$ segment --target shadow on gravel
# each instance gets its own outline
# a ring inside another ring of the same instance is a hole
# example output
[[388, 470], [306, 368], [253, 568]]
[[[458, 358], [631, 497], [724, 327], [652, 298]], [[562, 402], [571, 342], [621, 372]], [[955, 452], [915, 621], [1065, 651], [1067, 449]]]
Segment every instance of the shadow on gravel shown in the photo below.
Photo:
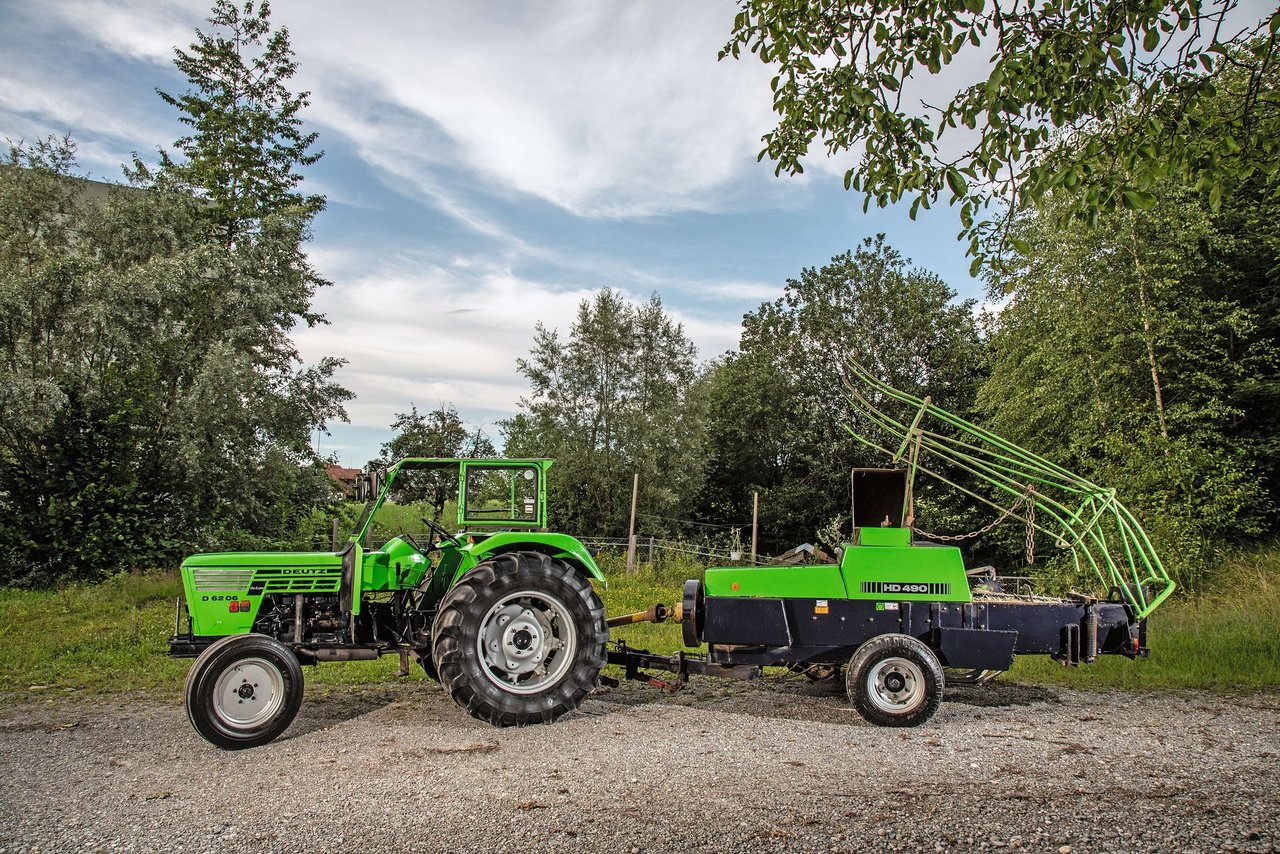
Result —
[[[673, 694], [636, 682], [625, 682], [618, 687], [598, 690], [580, 712], [589, 715], [603, 715], [626, 708], [669, 705], [730, 712], [759, 717], [865, 726], [849, 704], [843, 677], [814, 682], [799, 674], [768, 674], [758, 680], [740, 681], [693, 677], [684, 689]], [[950, 685], [946, 687], [944, 703], [989, 708], [1030, 706], [1039, 703], [1060, 703], [1057, 692], [1038, 686], [996, 682], [983, 685]]]
[[317, 696], [306, 696], [296, 719], [279, 741], [285, 741], [334, 726], [384, 708], [401, 699], [402, 691], [366, 689], [358, 692], [343, 692]]
[[759, 680], [742, 681], [693, 676], [685, 688], [673, 694], [635, 682], [623, 682], [619, 687], [597, 690], [583, 710], [586, 714], [606, 714], [625, 708], [665, 705], [724, 711], [758, 717], [845, 724], [860, 722], [849, 707], [842, 680], [815, 682], [797, 674], [765, 675]]
[[982, 707], [1000, 707], [1027, 706], [1039, 703], [1061, 703], [1059, 694], [1045, 687], [1001, 682], [997, 680], [984, 685], [948, 685], [945, 690], [944, 703], [954, 703]]

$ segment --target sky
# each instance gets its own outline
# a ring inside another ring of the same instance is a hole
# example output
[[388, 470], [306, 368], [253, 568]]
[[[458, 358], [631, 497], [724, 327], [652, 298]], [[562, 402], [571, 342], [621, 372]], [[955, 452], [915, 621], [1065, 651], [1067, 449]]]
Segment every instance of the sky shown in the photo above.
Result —
[[[397, 412], [453, 404], [466, 422], [501, 443], [497, 423], [515, 413], [528, 386], [515, 364], [532, 347], [535, 322], [568, 333], [579, 303], [606, 286], [641, 301], [656, 291], [707, 360], [736, 347], [742, 315], [781, 295], [786, 281], [883, 231], [894, 248], [944, 279], [963, 298], [982, 298], [982, 283], [969, 277], [955, 212], [942, 205], [910, 222], [904, 207], [862, 213], [862, 197], [843, 191], [841, 164], [815, 156], [801, 177], [775, 176], [770, 161], [757, 162], [761, 135], [773, 127], [768, 68], [755, 59], [716, 61], [736, 11], [731, 0], [613, 4], [589, 0], [552, 0], [540, 3], [274, 0], [271, 20], [288, 29], [299, 66], [292, 88], [311, 92], [305, 126], [318, 132], [324, 158], [305, 170], [304, 191], [327, 196], [307, 253], [332, 286], [319, 291], [314, 304], [330, 324], [295, 330], [294, 339], [307, 364], [332, 355], [348, 360], [336, 379], [354, 393], [346, 422], [317, 437], [319, 452], [356, 467], [377, 456]], [[0, 0], [0, 137], [16, 142], [69, 132], [78, 143], [82, 173], [115, 182], [134, 151], [147, 160], [183, 134], [177, 115], [155, 92], [183, 93], [187, 82], [172, 64], [174, 46], [186, 47], [210, 11], [207, 3], [176, 0]]]

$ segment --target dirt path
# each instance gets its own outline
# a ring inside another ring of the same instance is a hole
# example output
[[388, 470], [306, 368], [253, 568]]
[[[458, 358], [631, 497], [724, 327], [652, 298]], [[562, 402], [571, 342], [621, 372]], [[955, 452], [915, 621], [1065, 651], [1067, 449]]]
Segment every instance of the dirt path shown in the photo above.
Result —
[[1273, 851], [1280, 843], [1280, 695], [1228, 698], [1203, 694], [1090, 694], [1001, 684], [953, 690], [931, 723], [915, 730], [876, 729], [855, 718], [839, 688], [786, 675], [752, 685], [700, 680], [675, 698], [635, 684], [602, 691], [558, 725], [499, 731], [466, 717], [436, 686], [418, 681], [306, 700], [300, 718], [281, 741], [255, 750], [223, 754], [197, 738], [174, 698], [133, 697], [82, 705], [24, 705], [0, 710], [0, 852], [19, 851], [693, 851], [935, 851], [1022, 848], [1035, 851]]

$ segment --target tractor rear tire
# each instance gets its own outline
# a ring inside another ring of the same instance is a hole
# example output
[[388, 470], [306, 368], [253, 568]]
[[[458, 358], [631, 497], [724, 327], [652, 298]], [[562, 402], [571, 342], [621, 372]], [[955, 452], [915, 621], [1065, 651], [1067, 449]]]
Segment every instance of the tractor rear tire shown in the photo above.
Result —
[[286, 730], [298, 713], [303, 698], [303, 675], [297, 658], [290, 649], [272, 638], [259, 634], [245, 634], [221, 639], [208, 647], [194, 662], [186, 680], [185, 703], [189, 720], [197, 732], [213, 745], [226, 750], [235, 750], [259, 746], [272, 741]]
[[414, 655], [429, 680], [439, 682], [440, 677], [432, 656], [432, 652], [430, 646], [420, 647], [414, 650]]
[[475, 717], [501, 727], [549, 722], [577, 708], [595, 687], [606, 660], [604, 646], [608, 639], [603, 607], [589, 581], [567, 563], [536, 552], [500, 554], [466, 572], [441, 600], [433, 628], [432, 659], [451, 698]]
[[901, 634], [884, 634], [866, 641], [852, 656], [846, 672], [846, 685], [851, 705], [865, 720], [881, 726], [914, 727], [927, 722], [938, 709], [943, 697], [944, 677], [940, 663], [930, 648], [916, 638]]

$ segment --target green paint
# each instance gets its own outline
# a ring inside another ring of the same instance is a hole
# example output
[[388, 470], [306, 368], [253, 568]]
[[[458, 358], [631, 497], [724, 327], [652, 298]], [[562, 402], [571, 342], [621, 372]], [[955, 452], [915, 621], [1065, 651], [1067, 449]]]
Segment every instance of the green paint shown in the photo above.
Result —
[[[467, 537], [475, 541], [461, 550], [472, 557], [472, 565], [504, 551], [526, 550], [542, 552], [576, 566], [586, 575], [607, 585], [606, 579], [588, 550], [574, 537], [559, 533], [537, 532], [499, 532], [491, 534], [472, 534]], [[466, 570], [459, 569], [457, 576]]]
[[[359, 488], [370, 500], [347, 545], [354, 560], [352, 614], [359, 614], [364, 594], [421, 589], [426, 582], [424, 608], [440, 598], [463, 573], [492, 556], [507, 551], [537, 551], [564, 560], [589, 577], [605, 583], [602, 572], [586, 548], [572, 536], [529, 529], [546, 528], [546, 474], [554, 461], [543, 459], [483, 459], [408, 458], [396, 462], [383, 473], [365, 475]], [[182, 584], [194, 635], [219, 636], [250, 632], [264, 597], [272, 595], [335, 594], [340, 592], [343, 554], [331, 552], [233, 552], [193, 555], [182, 563]], [[365, 550], [361, 544], [377, 512], [386, 502], [401, 471], [452, 468], [459, 471], [458, 525], [465, 530], [455, 535], [458, 543], [443, 541], [427, 555], [405, 537], [394, 537], [378, 550]], [[496, 532], [476, 530], [490, 527], [515, 528]], [[230, 602], [237, 602], [237, 611], [230, 611]], [[246, 601], [250, 607], [245, 611], [238, 606]]]
[[960, 550], [952, 547], [902, 546], [850, 546], [845, 549], [839, 569], [850, 599], [886, 601], [928, 601], [969, 602], [971, 595]]
[[908, 545], [910, 533], [907, 529], [861, 529], [861, 533], [876, 532], [874, 537], [895, 545], [845, 545], [840, 565], [810, 565], [786, 567], [734, 567], [708, 569], [705, 575], [706, 595], [725, 597], [848, 599], [898, 602], [909, 601], [969, 602], [971, 597], [961, 553], [957, 548]]
[[911, 544], [911, 531], [907, 528], [883, 527], [860, 527], [855, 530], [855, 544], [863, 546], [907, 546]]
[[806, 565], [787, 567], [736, 567], [707, 569], [704, 580], [706, 595], [779, 598], [846, 598], [845, 584], [839, 568], [833, 565]]
[[[333, 552], [231, 552], [193, 555], [183, 562], [181, 572], [184, 595], [196, 634], [217, 636], [246, 632], [251, 629], [263, 596], [272, 593], [287, 593], [298, 588], [310, 592], [337, 593], [341, 576], [341, 557]], [[238, 603], [248, 601], [252, 607], [247, 611], [230, 612], [229, 603], [234, 600]], [[258, 582], [263, 591], [252, 596], [248, 592]]]

